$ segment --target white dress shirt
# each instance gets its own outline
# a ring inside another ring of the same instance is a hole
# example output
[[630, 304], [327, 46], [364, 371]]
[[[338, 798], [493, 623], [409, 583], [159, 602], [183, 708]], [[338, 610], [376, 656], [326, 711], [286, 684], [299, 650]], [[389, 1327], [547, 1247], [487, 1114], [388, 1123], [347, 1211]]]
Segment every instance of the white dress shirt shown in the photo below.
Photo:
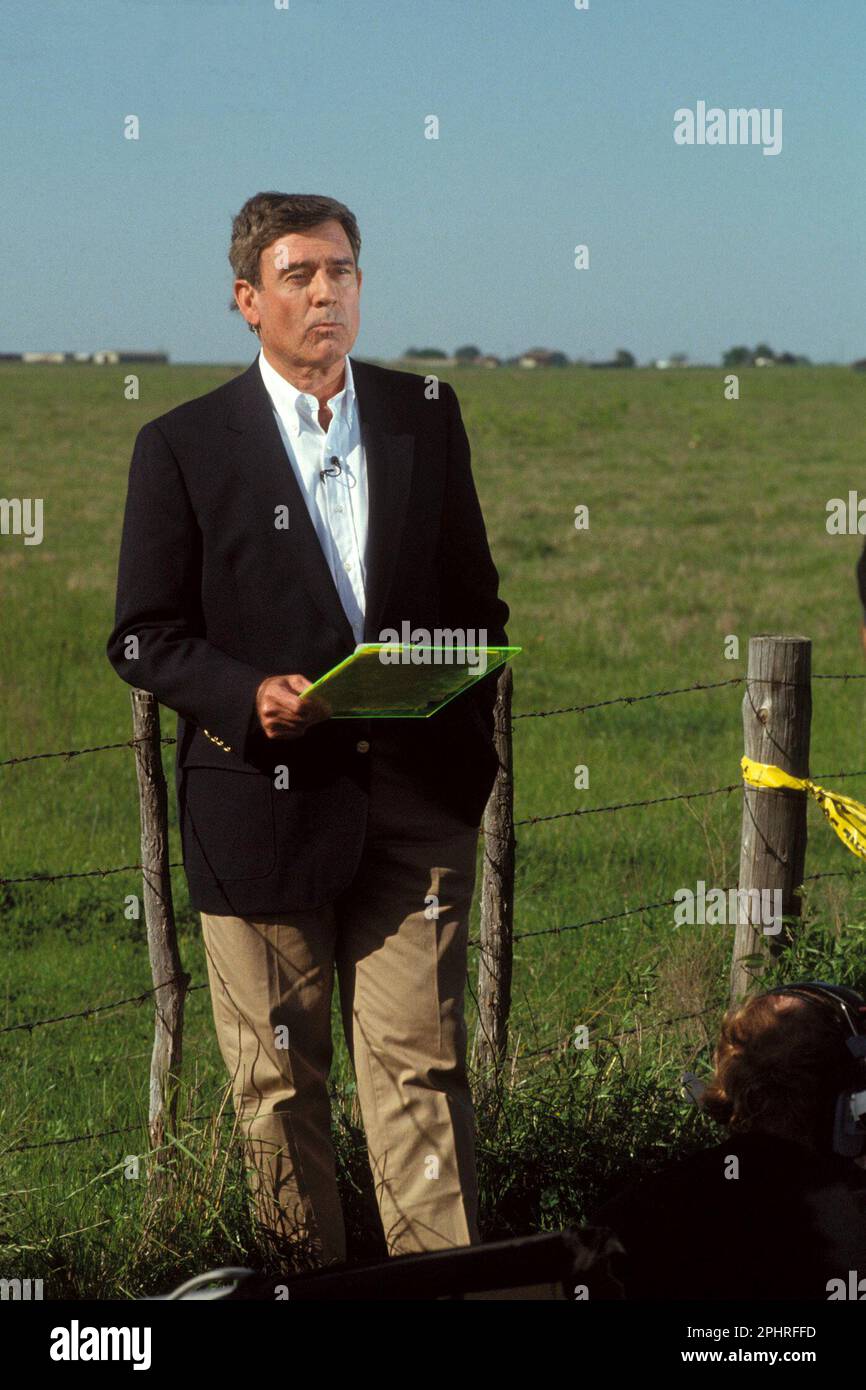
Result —
[[[313, 394], [302, 392], [273, 368], [260, 350], [259, 367], [274, 410], [282, 440], [357, 643], [363, 642], [366, 601], [366, 552], [368, 521], [368, 492], [366, 462], [361, 439], [360, 421], [349, 356], [344, 357], [345, 387], [327, 402], [332, 416], [326, 433], [318, 422], [319, 402]], [[322, 471], [336, 457], [341, 470], [338, 476], [322, 476]]]

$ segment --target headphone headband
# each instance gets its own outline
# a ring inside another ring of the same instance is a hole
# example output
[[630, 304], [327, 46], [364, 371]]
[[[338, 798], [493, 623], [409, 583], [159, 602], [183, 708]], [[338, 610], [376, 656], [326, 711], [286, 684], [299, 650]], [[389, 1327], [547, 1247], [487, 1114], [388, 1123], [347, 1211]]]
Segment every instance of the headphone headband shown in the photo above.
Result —
[[845, 1046], [853, 1060], [860, 1082], [854, 1084], [855, 1088], [842, 1091], [836, 1099], [833, 1127], [832, 1147], [835, 1154], [855, 1159], [866, 1151], [866, 1000], [851, 988], [822, 981], [802, 981], [766, 991], [766, 995], [786, 995], [809, 999], [829, 1005], [833, 1008], [836, 1020], [848, 1028], [849, 1035], [845, 1040]]
[[816, 1000], [829, 1004], [834, 1010], [837, 1018], [846, 1023], [852, 1036], [866, 1035], [866, 1000], [854, 990], [847, 986], [837, 985], [822, 981], [800, 981], [789, 985], [779, 986], [765, 992], [765, 997], [775, 995], [792, 996]]

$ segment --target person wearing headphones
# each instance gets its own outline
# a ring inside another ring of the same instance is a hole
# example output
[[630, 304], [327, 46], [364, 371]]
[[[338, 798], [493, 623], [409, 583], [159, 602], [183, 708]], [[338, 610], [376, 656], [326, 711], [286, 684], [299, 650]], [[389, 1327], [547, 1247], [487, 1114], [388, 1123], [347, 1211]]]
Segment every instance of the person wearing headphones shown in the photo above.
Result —
[[866, 1000], [847, 987], [809, 981], [776, 988], [732, 1007], [724, 1016], [712, 1080], [695, 1099], [704, 1111], [728, 1129], [727, 1139], [676, 1163], [596, 1208], [589, 1224], [612, 1228], [626, 1250], [620, 1272], [628, 1299], [827, 1299], [853, 1296], [862, 1278], [862, 1296], [866, 1297], [866, 1172], [858, 1161], [866, 1154]]

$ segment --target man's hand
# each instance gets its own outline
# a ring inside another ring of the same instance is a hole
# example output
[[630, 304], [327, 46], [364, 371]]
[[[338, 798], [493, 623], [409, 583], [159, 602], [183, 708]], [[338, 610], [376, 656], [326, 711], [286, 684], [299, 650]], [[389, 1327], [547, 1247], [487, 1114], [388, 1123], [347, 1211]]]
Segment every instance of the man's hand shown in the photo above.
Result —
[[331, 711], [326, 702], [319, 697], [312, 696], [301, 700], [298, 694], [313, 683], [300, 673], [269, 677], [261, 683], [257, 691], [256, 706], [260, 723], [268, 739], [284, 739], [301, 737], [308, 727], [330, 717]]

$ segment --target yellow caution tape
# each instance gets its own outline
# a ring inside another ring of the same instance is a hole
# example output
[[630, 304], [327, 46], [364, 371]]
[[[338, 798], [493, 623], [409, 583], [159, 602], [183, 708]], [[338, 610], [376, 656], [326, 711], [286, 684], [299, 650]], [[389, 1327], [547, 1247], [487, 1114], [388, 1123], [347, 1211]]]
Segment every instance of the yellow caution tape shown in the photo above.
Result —
[[760, 789], [775, 789], [785, 787], [809, 792], [814, 798], [831, 826], [850, 851], [861, 858], [866, 859], [866, 806], [850, 797], [822, 788], [808, 779], [792, 776], [776, 766], [757, 762], [744, 756], [741, 760], [744, 781], [750, 786]]

